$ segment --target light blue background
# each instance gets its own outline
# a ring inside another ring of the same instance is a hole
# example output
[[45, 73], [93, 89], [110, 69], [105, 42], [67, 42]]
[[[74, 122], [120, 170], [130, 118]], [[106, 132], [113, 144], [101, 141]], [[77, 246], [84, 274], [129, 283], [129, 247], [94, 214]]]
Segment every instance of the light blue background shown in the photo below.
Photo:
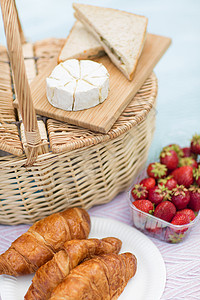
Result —
[[[122, 9], [147, 16], [149, 20], [148, 27], [148, 31], [155, 34], [164, 35], [172, 38], [172, 45], [156, 67], [155, 72], [158, 78], [159, 84], [159, 88], [157, 110], [157, 121], [155, 134], [149, 155], [149, 160], [155, 159], [159, 152], [161, 147], [170, 143], [179, 143], [181, 146], [188, 145], [192, 136], [196, 132], [200, 132], [200, 0], [170, 0], [166, 1], [152, 0], [139, 0], [135, 1], [127, 0], [120, 0], [92, 1], [79, 2]], [[34, 41], [50, 37], [66, 37], [74, 21], [72, 6], [72, 0], [58, 0], [54, 1], [44, 0], [16, 0], [21, 20], [24, 30], [26, 36], [29, 40]], [[0, 43], [5, 44], [2, 20], [0, 26]]]

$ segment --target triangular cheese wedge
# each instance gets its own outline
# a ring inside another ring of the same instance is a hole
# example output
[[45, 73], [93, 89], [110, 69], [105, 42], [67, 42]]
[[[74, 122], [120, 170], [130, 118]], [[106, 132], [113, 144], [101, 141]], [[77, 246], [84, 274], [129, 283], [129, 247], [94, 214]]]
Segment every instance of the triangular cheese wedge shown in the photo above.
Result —
[[65, 61], [65, 60], [74, 58], [79, 59], [91, 59], [99, 57], [104, 55], [106, 53], [105, 52], [102, 46], [86, 29], [82, 24], [81, 22], [77, 21], [76, 21], [69, 34], [67, 38], [63, 48], [62, 48], [58, 58], [58, 63]]
[[131, 13], [109, 8], [100, 7], [89, 5], [74, 3], [73, 7], [75, 10], [75, 17], [84, 24], [88, 31], [90, 31], [101, 44], [113, 62], [124, 74], [129, 80], [132, 80], [137, 64], [140, 55], [145, 41], [146, 31], [148, 20], [146, 17], [137, 15]]

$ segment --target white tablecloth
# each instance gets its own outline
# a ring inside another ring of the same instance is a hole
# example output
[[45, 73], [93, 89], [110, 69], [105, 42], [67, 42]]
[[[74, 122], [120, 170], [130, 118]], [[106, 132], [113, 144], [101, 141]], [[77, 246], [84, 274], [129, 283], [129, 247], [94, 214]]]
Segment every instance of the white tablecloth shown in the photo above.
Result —
[[[186, 239], [180, 243], [176, 244], [171, 244], [152, 238], [151, 239], [159, 249], [163, 257], [166, 266], [167, 276], [166, 286], [161, 300], [200, 300], [200, 224], [200, 219]], [[130, 211], [125, 193], [120, 193], [114, 200], [107, 204], [95, 207], [89, 210], [91, 216], [105, 217], [112, 218], [130, 225], [132, 225]], [[19, 235], [25, 232], [30, 227], [27, 225], [19, 225], [17, 226], [0, 226], [0, 253], [4, 252], [9, 247], [11, 242], [16, 239]], [[126, 300], [132, 300], [131, 298]]]

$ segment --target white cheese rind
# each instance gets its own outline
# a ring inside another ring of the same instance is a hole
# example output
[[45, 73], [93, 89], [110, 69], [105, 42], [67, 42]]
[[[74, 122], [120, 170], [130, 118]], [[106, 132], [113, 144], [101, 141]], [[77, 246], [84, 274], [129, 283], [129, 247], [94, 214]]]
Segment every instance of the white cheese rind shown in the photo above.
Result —
[[107, 98], [109, 90], [109, 75], [107, 69], [101, 64], [88, 60], [79, 61], [75, 59], [71, 59], [64, 62], [55, 67], [50, 76], [46, 79], [47, 97], [50, 104], [58, 108], [69, 111], [76, 111], [90, 108], [95, 106], [103, 102]]
[[62, 67], [73, 77], [76, 79], [78, 79], [80, 76], [80, 64], [78, 60], [74, 59], [69, 59], [71, 60], [66, 60], [66, 61], [59, 64], [58, 66], [60, 65]]
[[100, 67], [97, 69], [96, 69], [91, 72], [89, 77], [93, 77], [91, 78], [98, 77], [108, 77], [109, 79], [109, 74], [107, 70], [104, 65], [100, 64]]
[[[74, 111], [82, 110], [89, 107], [93, 107], [99, 104], [99, 89], [96, 87], [88, 83], [83, 80], [80, 80], [77, 85], [75, 92], [75, 94]], [[89, 98], [88, 96], [89, 94]]]
[[62, 64], [59, 64], [52, 72], [49, 78], [55, 79], [59, 81], [60, 83], [65, 84], [68, 82], [69, 82], [75, 78], [73, 77], [69, 74], [69, 72], [65, 71], [67, 70], [62, 67]]
[[99, 102], [101, 103], [108, 97], [109, 87], [109, 79], [106, 77], [86, 77], [85, 80], [89, 83], [97, 87], [98, 87], [99, 97]]
[[[73, 108], [74, 98], [74, 91], [76, 87], [76, 80], [74, 80], [72, 81], [66, 85], [61, 87], [56, 87], [54, 94], [54, 99], [56, 99], [55, 103], [54, 101], [56, 107], [65, 110], [69, 110], [70, 112]], [[66, 100], [67, 98], [67, 102]]]
[[80, 74], [83, 79], [85, 76], [89, 76], [94, 72], [98, 70], [98, 69], [103, 65], [93, 61], [92, 60], [92, 64], [90, 60], [83, 60], [81, 61], [80, 62]]

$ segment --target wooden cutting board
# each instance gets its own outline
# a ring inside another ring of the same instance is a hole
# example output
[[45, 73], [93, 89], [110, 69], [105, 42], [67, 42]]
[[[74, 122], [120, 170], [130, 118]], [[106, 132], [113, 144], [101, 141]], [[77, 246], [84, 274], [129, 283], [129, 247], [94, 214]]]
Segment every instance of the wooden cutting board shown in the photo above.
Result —
[[[132, 81], [128, 81], [125, 77], [110, 60], [108, 56], [106, 56], [96, 59], [95, 61], [102, 63], [107, 69], [110, 75], [110, 90], [108, 98], [101, 104], [89, 109], [75, 112], [69, 112], [53, 107], [48, 101], [46, 95], [46, 77], [48, 77], [57, 63], [56, 59], [52, 60], [43, 72], [34, 79], [30, 85], [31, 89], [34, 106], [37, 114], [73, 124], [95, 131], [103, 133], [108, 132], [117, 119], [152, 72], [155, 66], [168, 48], [171, 42], [171, 38], [151, 34], [147, 34], [147, 38], [139, 61], [135, 75]], [[18, 107], [17, 99], [13, 106]]]

